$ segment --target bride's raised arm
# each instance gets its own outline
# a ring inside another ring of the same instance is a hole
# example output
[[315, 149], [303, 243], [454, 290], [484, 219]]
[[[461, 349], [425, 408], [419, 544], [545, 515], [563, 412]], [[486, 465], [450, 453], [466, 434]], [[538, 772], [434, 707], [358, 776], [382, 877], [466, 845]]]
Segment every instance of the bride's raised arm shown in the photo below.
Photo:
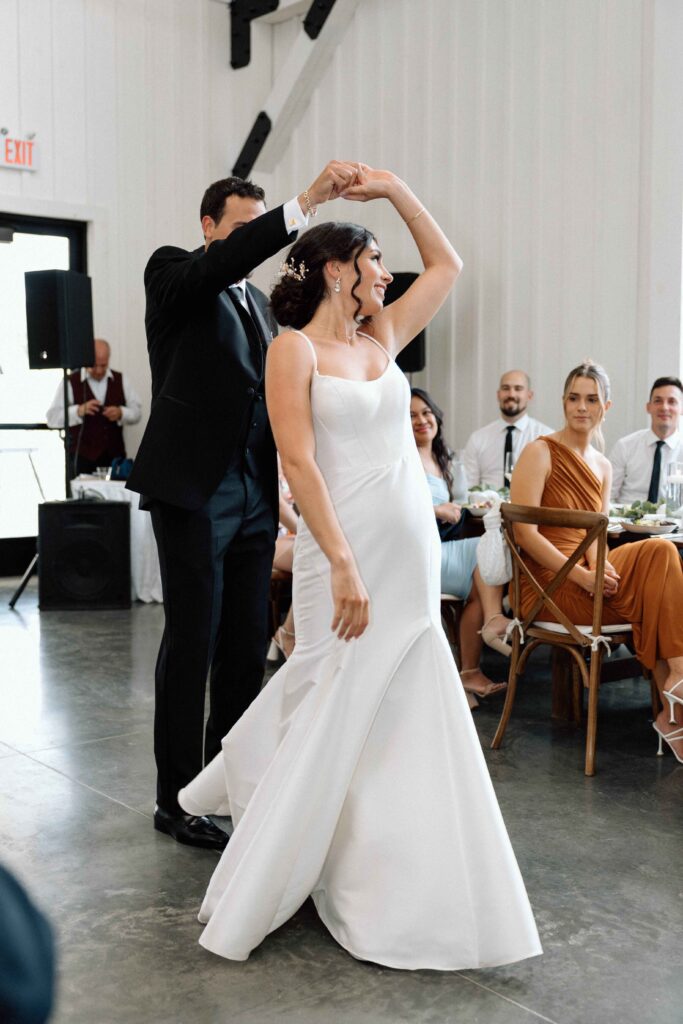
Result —
[[405, 222], [415, 241], [424, 267], [423, 272], [404, 294], [373, 318], [373, 333], [387, 345], [395, 355], [400, 351], [428, 324], [443, 303], [462, 268], [462, 261], [442, 230], [408, 185], [390, 171], [373, 169], [360, 163], [356, 184], [341, 193], [343, 198], [359, 201], [367, 201], [379, 198], [387, 198]]

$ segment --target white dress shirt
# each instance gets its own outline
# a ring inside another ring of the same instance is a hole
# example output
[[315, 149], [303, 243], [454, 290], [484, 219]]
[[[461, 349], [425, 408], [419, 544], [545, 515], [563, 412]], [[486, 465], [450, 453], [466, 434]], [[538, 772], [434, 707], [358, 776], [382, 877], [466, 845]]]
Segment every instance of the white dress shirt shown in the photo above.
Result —
[[[613, 470], [611, 497], [613, 502], [621, 504], [629, 504], [636, 500], [647, 500], [658, 436], [649, 428], [634, 432], [618, 440], [610, 452], [609, 457]], [[661, 468], [659, 484], [659, 502], [666, 500], [667, 466], [673, 461], [683, 461], [683, 438], [680, 431], [676, 431], [661, 445]]]
[[464, 451], [464, 465], [469, 487], [487, 485], [494, 489], [504, 486], [504, 454], [507, 426], [513, 426], [512, 439], [512, 451], [515, 464], [526, 444], [542, 435], [554, 433], [554, 429], [524, 414], [516, 423], [512, 424], [501, 418], [473, 432], [467, 442]]
[[286, 227], [289, 233], [300, 230], [308, 226], [309, 220], [309, 215], [302, 212], [299, 202], [296, 196], [283, 204], [283, 211]]
[[[117, 422], [120, 427], [129, 424], [137, 423], [141, 417], [141, 402], [133, 387], [122, 374], [122, 386], [124, 394], [125, 404], [121, 406], [122, 416]], [[52, 403], [46, 414], [46, 422], [50, 428], [62, 428], [64, 424], [64, 411], [63, 386], [61, 382]], [[108, 382], [113, 375], [110, 367], [102, 380], [95, 380], [84, 367], [81, 371], [81, 380], [87, 382], [94, 397], [104, 406]], [[70, 380], [67, 384], [68, 410], [68, 423], [70, 427], [77, 426], [83, 422], [83, 418], [78, 415], [78, 403], [75, 403], [72, 385]]]

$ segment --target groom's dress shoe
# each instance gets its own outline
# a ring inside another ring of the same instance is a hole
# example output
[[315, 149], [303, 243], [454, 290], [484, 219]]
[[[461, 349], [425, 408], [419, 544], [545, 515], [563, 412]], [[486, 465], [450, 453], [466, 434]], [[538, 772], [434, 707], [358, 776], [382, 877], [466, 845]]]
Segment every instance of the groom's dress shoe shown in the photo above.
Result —
[[159, 831], [166, 833], [181, 843], [221, 851], [225, 848], [230, 837], [214, 824], [208, 817], [183, 814], [172, 815], [157, 806], [154, 813], [154, 827]]

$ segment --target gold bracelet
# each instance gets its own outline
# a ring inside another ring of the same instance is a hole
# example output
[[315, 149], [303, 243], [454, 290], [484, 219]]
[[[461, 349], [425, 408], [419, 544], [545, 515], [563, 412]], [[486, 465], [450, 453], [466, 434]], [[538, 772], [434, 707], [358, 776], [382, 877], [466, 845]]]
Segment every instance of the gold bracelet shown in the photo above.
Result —
[[311, 217], [317, 216], [317, 207], [312, 206], [308, 190], [305, 188], [303, 193], [307, 209], [307, 214]]
[[409, 219], [404, 221], [406, 225], [410, 225], [414, 221], [420, 217], [425, 211], [425, 209], [423, 206], [416, 214]]

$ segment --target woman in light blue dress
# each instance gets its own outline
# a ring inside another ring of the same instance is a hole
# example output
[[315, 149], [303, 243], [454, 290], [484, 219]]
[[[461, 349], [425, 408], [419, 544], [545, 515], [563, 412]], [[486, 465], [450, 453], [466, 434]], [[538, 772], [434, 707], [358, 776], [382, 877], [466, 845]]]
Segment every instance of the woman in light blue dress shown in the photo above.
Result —
[[[461, 678], [468, 695], [481, 698], [503, 690], [506, 684], [492, 682], [479, 668], [482, 640], [501, 653], [509, 655], [510, 648], [503, 638], [508, 622], [502, 611], [502, 587], [493, 587], [483, 582], [477, 566], [477, 548], [481, 538], [441, 540], [441, 593], [454, 595], [465, 602], [460, 627]], [[451, 453], [443, 436], [443, 413], [425, 390], [411, 388], [411, 421], [413, 432], [432, 496], [435, 515], [439, 524], [458, 525], [462, 516], [461, 507], [452, 501]]]

